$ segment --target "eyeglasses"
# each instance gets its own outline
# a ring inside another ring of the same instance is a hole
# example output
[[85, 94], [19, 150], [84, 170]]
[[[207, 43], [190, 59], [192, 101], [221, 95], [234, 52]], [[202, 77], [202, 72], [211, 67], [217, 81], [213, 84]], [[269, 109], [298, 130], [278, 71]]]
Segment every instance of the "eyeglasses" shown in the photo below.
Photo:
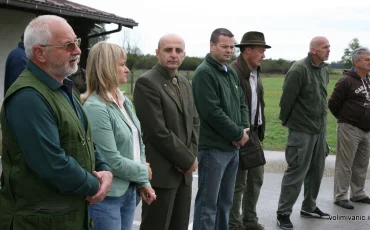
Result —
[[77, 38], [79, 39], [75, 39], [73, 42], [69, 42], [62, 46], [48, 45], [39, 45], [42, 47], [50, 47], [62, 49], [66, 50], [67, 52], [71, 52], [75, 50], [77, 45], [77, 47], [80, 47], [81, 42], [81, 38]]

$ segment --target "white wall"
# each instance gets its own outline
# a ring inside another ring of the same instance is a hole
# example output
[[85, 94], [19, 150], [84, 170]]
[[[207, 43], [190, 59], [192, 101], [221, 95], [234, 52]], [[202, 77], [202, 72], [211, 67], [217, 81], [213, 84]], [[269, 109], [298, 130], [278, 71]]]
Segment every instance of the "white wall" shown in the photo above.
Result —
[[1, 8], [0, 11], [0, 106], [2, 105], [3, 99], [5, 65], [6, 59], [10, 51], [17, 47], [17, 45], [20, 40], [21, 35], [28, 24], [36, 15], [34, 14], [11, 10]]

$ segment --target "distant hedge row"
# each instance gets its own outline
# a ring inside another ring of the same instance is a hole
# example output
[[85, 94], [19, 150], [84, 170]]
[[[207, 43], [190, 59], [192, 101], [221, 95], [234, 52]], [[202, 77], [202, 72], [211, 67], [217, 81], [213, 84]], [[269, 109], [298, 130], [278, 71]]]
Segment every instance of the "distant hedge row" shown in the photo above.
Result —
[[[262, 73], [277, 74], [285, 74], [289, 69], [294, 62], [295, 61], [291, 61], [283, 59], [265, 59], [261, 65]], [[146, 55], [128, 54], [127, 66], [131, 69], [151, 69], [157, 62], [157, 57], [154, 55]], [[193, 71], [203, 62], [204, 58], [196, 57], [186, 57], [183, 62], [179, 69], [187, 71]], [[337, 63], [332, 63], [329, 65], [333, 68], [338, 68]], [[231, 63], [235, 58], [235, 57], [229, 62]]]

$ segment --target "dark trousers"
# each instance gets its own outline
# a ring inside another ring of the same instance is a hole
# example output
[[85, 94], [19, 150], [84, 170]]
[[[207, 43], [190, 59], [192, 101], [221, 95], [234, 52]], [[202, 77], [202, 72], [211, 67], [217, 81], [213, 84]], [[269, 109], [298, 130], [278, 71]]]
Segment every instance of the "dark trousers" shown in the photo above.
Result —
[[284, 174], [281, 186], [281, 190], [277, 214], [284, 214], [289, 215], [292, 213], [292, 209], [300, 193], [303, 182], [304, 184], [304, 198], [301, 209], [308, 212], [313, 212], [316, 208], [316, 199], [318, 195], [325, 166], [325, 161], [327, 153], [326, 140], [326, 136], [325, 132], [318, 134], [310, 134], [289, 129], [288, 142], [286, 148], [285, 154], [288, 167]]
[[179, 186], [175, 188], [166, 189], [162, 188], [153, 187], [156, 193], [157, 197], [155, 201], [154, 200], [150, 206], [143, 201], [142, 208], [142, 222], [139, 230], [188, 230], [190, 212], [192, 191], [192, 185], [186, 186], [184, 179], [183, 179]]
[[[234, 196], [233, 201], [233, 205], [230, 211], [229, 226], [229, 230], [235, 230], [239, 229], [256, 227], [258, 224], [258, 219], [256, 211], [256, 207], [259, 196], [263, 182], [264, 170], [264, 166], [259, 166], [248, 170], [244, 170], [239, 167], [236, 179], [235, 186]], [[240, 209], [242, 206], [242, 213], [240, 213]]]

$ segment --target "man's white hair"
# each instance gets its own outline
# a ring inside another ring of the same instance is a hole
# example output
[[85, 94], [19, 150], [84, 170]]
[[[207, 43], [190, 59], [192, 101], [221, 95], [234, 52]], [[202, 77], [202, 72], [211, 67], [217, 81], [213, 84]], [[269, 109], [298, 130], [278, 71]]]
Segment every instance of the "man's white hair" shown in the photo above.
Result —
[[354, 64], [354, 62], [359, 60], [361, 55], [366, 54], [364, 55], [368, 55], [370, 54], [370, 50], [368, 48], [364, 47], [360, 47], [358, 48], [353, 51], [351, 59], [353, 64]]
[[52, 38], [51, 31], [50, 33], [49, 23], [52, 21], [67, 22], [65, 19], [58, 16], [52, 15], [43, 15], [37, 17], [30, 22], [26, 28], [24, 34], [24, 41], [25, 51], [28, 58], [28, 59], [32, 59], [33, 55], [32, 50], [35, 45], [46, 45]]

